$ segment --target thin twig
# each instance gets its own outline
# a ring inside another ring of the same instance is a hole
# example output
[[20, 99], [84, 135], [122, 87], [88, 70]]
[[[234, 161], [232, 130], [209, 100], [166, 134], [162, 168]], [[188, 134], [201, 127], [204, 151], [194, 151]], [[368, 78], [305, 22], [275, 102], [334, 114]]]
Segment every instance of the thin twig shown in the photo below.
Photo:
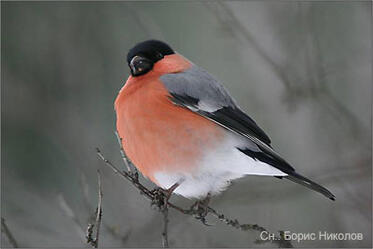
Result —
[[[253, 230], [261, 232], [265, 232], [269, 233], [268, 230], [263, 227], [256, 224], [240, 224], [238, 220], [236, 219], [234, 220], [226, 218], [224, 214], [221, 214], [217, 212], [217, 211], [210, 207], [208, 207], [208, 212], [210, 213], [217, 218], [222, 222], [229, 226], [233, 227], [242, 231]], [[276, 244], [280, 247], [288, 247], [286, 248], [292, 247], [292, 245], [290, 241], [284, 239], [283, 231], [279, 231], [279, 236], [275, 236], [271, 241], [272, 243]], [[263, 242], [261, 241], [257, 241], [258, 243]]]
[[131, 168], [125, 153], [123, 148], [122, 139], [119, 135], [120, 134], [116, 131], [115, 130], [115, 134], [120, 147], [120, 151], [122, 159], [129, 173], [130, 171], [131, 173]]
[[163, 220], [163, 225], [162, 240], [162, 244], [163, 248], [167, 248], [169, 247], [168, 240], [168, 210], [168, 206], [166, 205], [165, 204], [163, 210], [162, 208]]
[[[102, 229], [104, 229], [108, 232], [114, 237], [122, 241], [122, 245], [124, 245], [129, 236], [130, 232], [130, 230], [128, 230], [125, 234], [121, 234], [121, 232], [117, 231], [117, 229], [112, 226], [108, 224], [103, 220], [102, 219], [101, 225]], [[80, 183], [83, 194], [83, 200], [82, 200], [86, 210], [92, 210], [92, 205], [90, 204], [89, 197], [89, 186], [86, 179], [85, 175], [82, 173], [80, 179]], [[94, 222], [95, 222], [96, 217], [96, 213], [89, 215], [88, 222], [92, 224]], [[81, 229], [83, 236], [80, 237], [84, 238], [84, 242], [86, 242], [86, 237], [87, 231], [84, 231], [84, 229]]]
[[[86, 235], [87, 243], [91, 245], [92, 247], [97, 248], [98, 248], [99, 237], [102, 218], [102, 200], [103, 196], [101, 180], [101, 175], [99, 170], [97, 170], [98, 184], [98, 203], [96, 211], [96, 215], [95, 224], [88, 224]], [[95, 226], [96, 228], [96, 234], [94, 239], [93, 237], [93, 231]]]
[[[137, 171], [135, 174], [120, 170], [104, 157], [99, 148], [96, 148], [97, 154], [101, 160], [103, 160], [107, 166], [113, 170], [117, 174], [123, 178], [129, 180], [140, 192], [140, 194], [144, 195], [148, 199], [154, 204], [158, 206], [163, 213], [165, 222], [163, 231], [162, 236], [163, 246], [168, 245], [167, 240], [167, 233], [168, 211], [165, 213], [163, 209], [165, 205], [183, 214], [192, 216], [194, 218], [200, 221], [205, 225], [207, 225], [204, 218], [209, 213], [216, 217], [225, 224], [237, 229], [244, 231], [252, 230], [253, 231], [268, 231], [268, 230], [256, 224], [240, 224], [236, 219], [232, 220], [227, 218], [222, 214], [220, 214], [215, 210], [207, 205], [207, 212], [202, 211], [203, 215], [201, 218], [201, 210], [193, 208], [194, 204], [190, 209], [184, 209], [168, 201], [165, 203], [159, 200], [159, 191], [150, 190], [139, 182]], [[272, 240], [262, 241], [260, 242], [271, 242], [281, 247], [292, 247], [291, 241], [286, 241], [280, 230], [280, 236], [276, 237]]]
[[90, 245], [94, 247], [96, 247], [95, 243], [95, 239], [93, 238], [93, 234], [94, 224], [90, 224], [92, 223], [88, 224], [86, 232], [86, 240], [87, 240], [86, 242]]
[[98, 244], [100, 231], [102, 216], [102, 197], [103, 197], [101, 179], [101, 175], [99, 170], [97, 170], [98, 184], [98, 203], [96, 221], [96, 247], [98, 247]]
[[5, 220], [2, 216], [1, 219], [1, 231], [5, 234], [8, 239], [10, 243], [14, 248], [18, 248], [18, 244], [16, 240], [11, 232], [5, 222]]
[[100, 148], [96, 148], [97, 155], [104, 161], [106, 165], [110, 167], [115, 173], [124, 178], [130, 181], [135, 187], [139, 189], [141, 194], [142, 194], [150, 200], [154, 199], [153, 198], [153, 193], [140, 183], [139, 183], [138, 179], [138, 175], [137, 173], [133, 174], [130, 173], [125, 171], [121, 171], [108, 160], [104, 157], [99, 149]]

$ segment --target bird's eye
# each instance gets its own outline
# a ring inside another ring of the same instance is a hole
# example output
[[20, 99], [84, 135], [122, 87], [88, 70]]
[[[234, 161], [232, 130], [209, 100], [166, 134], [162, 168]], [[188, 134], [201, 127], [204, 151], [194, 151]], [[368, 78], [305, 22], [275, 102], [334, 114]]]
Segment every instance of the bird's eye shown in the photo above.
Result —
[[163, 54], [159, 52], [156, 53], [156, 58], [159, 60], [163, 58], [164, 58]]

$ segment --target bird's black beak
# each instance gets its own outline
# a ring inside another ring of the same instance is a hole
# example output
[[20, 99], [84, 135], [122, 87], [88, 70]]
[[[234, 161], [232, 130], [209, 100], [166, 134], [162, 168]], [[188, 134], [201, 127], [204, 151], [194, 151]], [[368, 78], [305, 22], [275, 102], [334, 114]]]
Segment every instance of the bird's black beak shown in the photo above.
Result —
[[146, 58], [139, 56], [135, 56], [130, 62], [129, 66], [131, 71], [132, 76], [139, 76], [145, 74], [150, 71], [153, 67], [153, 62], [150, 60]]

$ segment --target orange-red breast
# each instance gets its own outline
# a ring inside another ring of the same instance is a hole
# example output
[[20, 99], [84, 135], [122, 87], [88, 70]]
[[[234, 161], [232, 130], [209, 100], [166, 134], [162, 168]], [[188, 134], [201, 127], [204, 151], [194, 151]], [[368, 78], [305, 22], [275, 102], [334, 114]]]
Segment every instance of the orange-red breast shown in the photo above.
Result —
[[197, 66], [173, 50], [170, 46], [163, 42], [155, 40], [148, 40], [138, 44], [129, 51], [127, 59], [131, 74], [124, 86], [120, 91], [115, 102], [115, 108], [117, 116], [117, 129], [127, 155], [142, 174], [161, 187], [167, 189], [177, 183], [180, 185], [173, 192], [189, 198], [201, 198], [209, 194], [216, 194], [223, 190], [229, 185], [230, 181], [247, 175], [262, 175], [288, 179], [321, 193], [334, 201], [334, 195], [325, 188], [314, 182], [300, 175], [277, 153], [272, 149], [270, 139], [256, 123], [238, 107], [235, 101], [218, 81], [203, 69]]

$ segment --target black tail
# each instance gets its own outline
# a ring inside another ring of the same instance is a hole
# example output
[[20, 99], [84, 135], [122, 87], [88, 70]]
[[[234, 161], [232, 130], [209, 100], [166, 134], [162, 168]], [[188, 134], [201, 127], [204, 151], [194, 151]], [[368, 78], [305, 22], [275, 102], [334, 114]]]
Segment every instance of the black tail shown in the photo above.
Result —
[[322, 194], [328, 198], [334, 201], [335, 201], [335, 197], [330, 191], [318, 184], [301, 175], [300, 175], [295, 172], [292, 172], [288, 175], [282, 177], [288, 179], [296, 183], [300, 184], [309, 188]]
[[286, 161], [279, 157], [275, 158], [261, 151], [252, 151], [246, 148], [245, 149], [237, 148], [240, 151], [248, 156], [249, 156], [255, 160], [259, 160], [272, 166], [289, 175], [285, 176], [274, 176], [281, 179], [285, 178], [302, 185], [307, 187], [322, 194], [328, 198], [334, 201], [336, 197], [332, 193], [325, 188], [303, 176], [296, 173], [294, 168], [289, 165]]

